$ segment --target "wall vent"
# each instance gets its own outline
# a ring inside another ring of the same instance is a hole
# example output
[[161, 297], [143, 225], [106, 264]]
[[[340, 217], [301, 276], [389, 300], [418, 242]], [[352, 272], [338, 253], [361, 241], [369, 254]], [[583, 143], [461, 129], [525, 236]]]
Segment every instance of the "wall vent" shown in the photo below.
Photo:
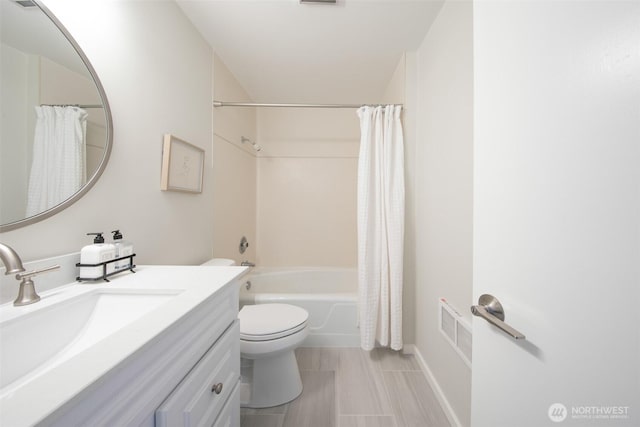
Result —
[[29, 0], [15, 0], [16, 3], [21, 6], [25, 8], [36, 7], [36, 5], [33, 1]]
[[471, 368], [472, 356], [472, 331], [471, 326], [465, 318], [447, 302], [445, 298], [440, 298], [439, 303], [439, 327], [440, 331], [446, 339], [453, 347], [467, 365]]
[[299, 0], [300, 4], [336, 4], [336, 0]]

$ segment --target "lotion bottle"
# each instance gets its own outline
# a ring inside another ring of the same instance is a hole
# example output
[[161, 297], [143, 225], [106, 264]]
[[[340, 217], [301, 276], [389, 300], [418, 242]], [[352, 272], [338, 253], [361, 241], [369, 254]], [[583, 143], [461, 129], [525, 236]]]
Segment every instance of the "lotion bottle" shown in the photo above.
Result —
[[[113, 235], [113, 244], [115, 248], [115, 258], [119, 258], [124, 256], [128, 256], [133, 254], [133, 244], [130, 242], [122, 240], [123, 236], [119, 230], [112, 231]], [[114, 262], [116, 271], [125, 269], [130, 267], [132, 259], [130, 258], [129, 258]]]
[[[104, 243], [104, 239], [101, 232], [96, 233], [87, 233], [87, 235], [95, 235], [93, 244], [85, 246], [81, 249], [80, 256], [80, 264], [96, 264], [112, 260], [115, 258], [115, 248], [113, 244], [108, 243]], [[80, 279], [97, 279], [102, 277], [103, 273], [103, 266], [98, 266], [94, 267], [80, 267]], [[106, 272], [108, 274], [115, 271], [114, 263], [109, 263]]]

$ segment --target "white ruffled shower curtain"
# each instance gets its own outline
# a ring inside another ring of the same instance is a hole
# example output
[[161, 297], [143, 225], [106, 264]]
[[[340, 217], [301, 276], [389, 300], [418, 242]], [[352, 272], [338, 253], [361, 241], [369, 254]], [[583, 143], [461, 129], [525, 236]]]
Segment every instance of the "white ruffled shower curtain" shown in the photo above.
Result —
[[67, 199], [79, 190], [86, 181], [86, 163], [85, 159], [86, 147], [86, 126], [87, 112], [81, 108], [70, 106], [65, 107], [51, 106], [35, 106], [37, 117], [33, 148], [33, 158], [30, 174], [26, 213], [27, 218], [44, 211], [58, 204]]
[[366, 350], [374, 349], [376, 339], [380, 345], [397, 350], [402, 348], [402, 297], [403, 275], [404, 207], [404, 155], [402, 125], [400, 118], [402, 107], [390, 105], [385, 107], [362, 107], [357, 111], [360, 121], [361, 135], [358, 170], [358, 271], [359, 293], [359, 321], [361, 337], [361, 347]]

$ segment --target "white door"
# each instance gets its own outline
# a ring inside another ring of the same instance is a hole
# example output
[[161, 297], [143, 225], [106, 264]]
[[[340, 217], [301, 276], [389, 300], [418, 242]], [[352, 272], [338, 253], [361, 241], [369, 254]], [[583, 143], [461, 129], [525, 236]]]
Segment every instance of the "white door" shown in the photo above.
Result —
[[565, 426], [640, 426], [640, 173], [640, 1], [533, 1], [493, 2], [475, 0], [474, 11], [475, 132], [474, 143], [474, 302], [483, 293], [495, 295], [504, 306], [507, 323], [527, 336], [518, 342], [477, 316], [473, 320], [472, 426], [476, 427]]

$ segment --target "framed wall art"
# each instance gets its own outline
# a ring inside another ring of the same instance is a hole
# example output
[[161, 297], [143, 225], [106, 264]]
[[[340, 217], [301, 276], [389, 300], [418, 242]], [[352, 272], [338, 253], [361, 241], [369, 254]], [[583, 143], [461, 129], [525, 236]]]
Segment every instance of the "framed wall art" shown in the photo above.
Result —
[[170, 134], [164, 134], [162, 165], [161, 190], [166, 191], [175, 191], [195, 193], [202, 193], [204, 165], [204, 150], [194, 145], [180, 139]]

